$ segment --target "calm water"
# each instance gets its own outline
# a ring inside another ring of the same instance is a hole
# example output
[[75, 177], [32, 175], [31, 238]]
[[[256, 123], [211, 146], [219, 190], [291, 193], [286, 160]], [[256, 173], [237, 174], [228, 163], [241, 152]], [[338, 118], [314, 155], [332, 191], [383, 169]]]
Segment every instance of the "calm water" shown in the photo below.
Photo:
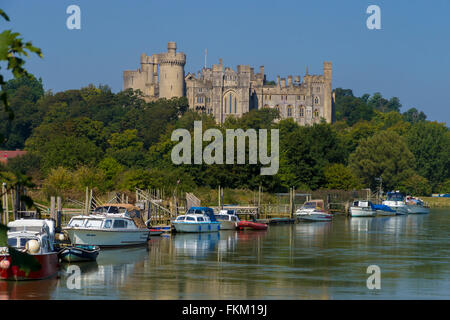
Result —
[[[67, 286], [68, 275], [64, 270], [58, 279], [23, 283], [0, 282], [0, 298], [39, 299], [450, 299], [450, 267], [449, 250], [450, 210], [433, 209], [429, 215], [417, 215], [369, 218], [347, 218], [339, 216], [332, 222], [272, 226], [266, 231], [225, 231], [209, 234], [180, 234], [167, 237], [157, 237], [148, 242], [148, 247], [114, 250], [106, 250], [101, 252], [96, 263], [81, 263], [81, 289], [70, 290]], [[369, 290], [366, 285], [368, 265], [378, 265], [381, 269], [381, 290]]]

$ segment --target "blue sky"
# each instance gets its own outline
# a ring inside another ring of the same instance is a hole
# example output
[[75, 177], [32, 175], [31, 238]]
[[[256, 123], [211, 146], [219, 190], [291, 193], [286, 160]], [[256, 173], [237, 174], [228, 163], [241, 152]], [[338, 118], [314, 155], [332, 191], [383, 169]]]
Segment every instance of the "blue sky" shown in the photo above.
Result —
[[[9, 15], [11, 22], [0, 22], [0, 30], [7, 28], [18, 32], [43, 50], [44, 59], [32, 58], [27, 62], [28, 69], [37, 76], [43, 78], [45, 89], [56, 91], [79, 88], [89, 84], [107, 84], [115, 91], [122, 90], [122, 70], [138, 69], [140, 53], [152, 54], [166, 51], [167, 41], [177, 41], [178, 50], [187, 53], [186, 72], [196, 72], [203, 67], [205, 47], [208, 52], [208, 65], [215, 63], [222, 57], [225, 65], [235, 68], [237, 64], [249, 64], [257, 69], [264, 64], [268, 79], [290, 75], [304, 75], [307, 65], [311, 73], [321, 73], [324, 59], [333, 61], [333, 87], [351, 88], [358, 97], [365, 93], [381, 92], [384, 97], [398, 96], [403, 106], [402, 112], [413, 106], [425, 112], [429, 119], [448, 123], [450, 119], [450, 0], [420, 1], [413, 0], [379, 1], [349, 0], [284, 1], [248, 0], [207, 1], [137, 0], [120, 1], [112, 0], [50, 0], [44, 1], [0, 0], [0, 7]], [[66, 26], [66, 9], [71, 3], [81, 7], [81, 30], [69, 30]], [[368, 30], [366, 8], [374, 3], [381, 8], [381, 30]]]

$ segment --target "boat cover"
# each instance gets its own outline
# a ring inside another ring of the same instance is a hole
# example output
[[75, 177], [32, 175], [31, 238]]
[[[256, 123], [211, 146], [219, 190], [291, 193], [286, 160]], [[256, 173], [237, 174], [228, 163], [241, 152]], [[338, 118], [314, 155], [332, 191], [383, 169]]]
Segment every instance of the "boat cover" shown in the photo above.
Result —
[[394, 210], [389, 207], [389, 206], [381, 204], [373, 204], [373, 208], [377, 210], [387, 211], [388, 212], [394, 212]]

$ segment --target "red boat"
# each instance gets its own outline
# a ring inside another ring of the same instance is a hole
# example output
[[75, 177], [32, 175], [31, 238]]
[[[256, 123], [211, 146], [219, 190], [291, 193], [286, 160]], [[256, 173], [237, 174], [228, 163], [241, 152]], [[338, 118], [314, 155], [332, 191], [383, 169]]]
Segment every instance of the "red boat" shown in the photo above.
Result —
[[8, 248], [0, 248], [0, 276], [0, 280], [36, 280], [49, 278], [58, 274], [59, 264], [58, 253], [54, 251], [53, 245], [54, 239], [54, 222], [50, 220], [26, 219], [21, 219], [8, 223], [9, 230], [8, 233], [8, 246], [19, 251], [25, 252], [36, 259], [38, 268], [37, 270], [31, 271], [27, 274], [16, 266], [11, 264], [11, 258]]
[[263, 223], [258, 223], [250, 221], [241, 221], [237, 223], [237, 228], [241, 230], [245, 229], [262, 230], [266, 230], [268, 227], [268, 225]]

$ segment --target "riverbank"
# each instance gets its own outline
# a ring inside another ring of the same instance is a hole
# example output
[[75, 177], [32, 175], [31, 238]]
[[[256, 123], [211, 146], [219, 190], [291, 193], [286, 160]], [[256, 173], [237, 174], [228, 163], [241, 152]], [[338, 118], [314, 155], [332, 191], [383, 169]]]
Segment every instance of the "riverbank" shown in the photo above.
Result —
[[420, 197], [426, 202], [427, 202], [431, 209], [432, 208], [450, 208], [450, 198], [438, 197]]

